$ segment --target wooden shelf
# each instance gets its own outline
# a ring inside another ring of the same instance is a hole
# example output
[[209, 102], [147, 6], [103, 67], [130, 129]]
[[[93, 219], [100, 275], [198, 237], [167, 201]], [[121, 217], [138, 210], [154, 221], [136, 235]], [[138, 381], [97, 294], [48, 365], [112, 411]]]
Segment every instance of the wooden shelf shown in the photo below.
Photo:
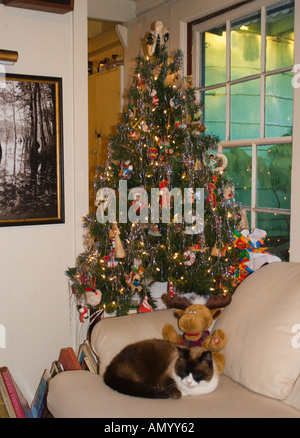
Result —
[[63, 14], [73, 11], [74, 7], [74, 0], [4, 0], [4, 5], [8, 6], [28, 9], [49, 12]]

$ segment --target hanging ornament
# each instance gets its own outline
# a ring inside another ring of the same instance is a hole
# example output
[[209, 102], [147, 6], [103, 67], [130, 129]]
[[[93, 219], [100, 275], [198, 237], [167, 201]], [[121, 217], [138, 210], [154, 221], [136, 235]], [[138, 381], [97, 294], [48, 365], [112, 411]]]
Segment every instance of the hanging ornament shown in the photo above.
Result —
[[170, 104], [171, 108], [176, 109], [180, 107], [180, 103], [177, 97], [174, 97], [170, 99]]
[[139, 308], [138, 309], [138, 313], [150, 312], [153, 311], [153, 310], [149, 302], [149, 300], [147, 296], [146, 296], [142, 302]]
[[92, 307], [95, 307], [99, 305], [101, 301], [102, 295], [101, 291], [98, 288], [97, 290], [91, 289], [90, 290], [86, 289], [85, 296], [86, 304]]
[[168, 156], [173, 154], [174, 152], [174, 151], [170, 146], [170, 141], [167, 137], [163, 137], [163, 138], [158, 140], [159, 148], [160, 146], [162, 160], [165, 160]]
[[202, 165], [201, 167], [201, 161], [198, 159], [196, 159], [195, 162], [195, 169], [196, 171], [201, 170]]
[[135, 263], [131, 268], [131, 272], [128, 274], [124, 274], [125, 279], [126, 283], [131, 289], [133, 293], [137, 292], [141, 292], [142, 288], [141, 281], [141, 279], [144, 273], [144, 267], [140, 266], [136, 266]]
[[205, 246], [205, 241], [204, 232], [201, 238], [200, 236], [198, 239], [198, 243], [192, 245], [188, 247], [189, 251], [194, 252], [202, 252], [202, 253], [206, 252], [209, 248], [210, 247]]
[[157, 94], [157, 92], [154, 88], [151, 93], [152, 102], [155, 107], [157, 107], [159, 104], [159, 100]]
[[134, 119], [136, 115], [136, 109], [134, 105], [129, 105], [128, 110], [128, 114], [130, 119]]
[[224, 171], [228, 164], [228, 162], [227, 157], [223, 154], [216, 153], [216, 154], [207, 151], [204, 158], [204, 162], [207, 167], [213, 171], [218, 172], [220, 173]]
[[82, 305], [78, 306], [77, 305], [77, 309], [79, 313], [80, 318], [80, 322], [83, 323], [84, 323], [84, 322], [88, 317], [88, 311], [86, 306]]
[[207, 186], [207, 200], [206, 198], [207, 203], [211, 205], [212, 208], [215, 208], [216, 204], [216, 195], [214, 189], [215, 191], [216, 185], [212, 182], [210, 182]]
[[185, 261], [183, 262], [185, 266], [191, 266], [195, 263], [196, 259], [196, 255], [195, 253], [190, 251], [191, 250], [188, 250], [184, 251], [183, 255], [185, 259]]
[[149, 160], [151, 161], [155, 161], [157, 159], [158, 155], [158, 149], [155, 147], [150, 147], [152, 148], [148, 148], [148, 150], [147, 155]]
[[161, 234], [159, 230], [159, 228], [157, 224], [154, 224], [147, 233], [153, 236], [157, 237], [161, 236]]
[[124, 258], [126, 257], [126, 253], [124, 249], [123, 245], [120, 238], [120, 232], [118, 228], [117, 223], [113, 223], [112, 226], [111, 230], [109, 232], [109, 236], [112, 242], [113, 247], [115, 251], [115, 254], [116, 258]]
[[131, 191], [133, 200], [131, 205], [132, 205], [134, 209], [137, 213], [142, 211], [146, 206], [144, 202], [143, 201], [143, 197], [141, 197], [140, 190], [140, 188], [135, 189], [134, 187]]
[[226, 183], [226, 184], [223, 190], [223, 199], [226, 200], [230, 200], [234, 198], [235, 188], [234, 184], [232, 183]]
[[160, 182], [159, 186], [161, 198], [161, 204], [162, 208], [169, 208], [170, 204], [170, 197], [168, 188], [168, 184], [167, 180], [164, 180]]
[[128, 132], [127, 137], [128, 139], [134, 141], [138, 141], [140, 137], [140, 132], [135, 129], [133, 129]]
[[163, 25], [162, 21], [159, 20], [155, 22], [155, 26], [153, 31], [151, 31], [146, 39], [147, 47], [149, 56], [154, 56], [152, 55], [157, 54], [161, 51], [160, 50], [168, 40], [169, 38], [169, 33], [167, 29]]
[[119, 263], [118, 260], [115, 260], [114, 251], [114, 249], [110, 254], [104, 257], [103, 258], [103, 259], [105, 262], [107, 268], [113, 268], [117, 267]]
[[149, 128], [146, 122], [145, 121], [141, 121], [140, 126], [143, 132], [150, 132]]
[[168, 292], [171, 298], [172, 297], [174, 296], [174, 287], [173, 282], [169, 282], [168, 285]]
[[128, 180], [131, 178], [133, 171], [133, 165], [130, 164], [130, 160], [128, 160], [126, 161], [120, 165], [120, 168], [119, 177], [124, 180]]
[[217, 241], [212, 249], [211, 254], [212, 256], [219, 257], [224, 255], [224, 243], [220, 241]]
[[138, 72], [137, 79], [137, 83], [136, 81], [137, 88], [141, 90], [142, 91], [145, 85], [145, 80]]
[[199, 121], [195, 122], [192, 122], [192, 133], [195, 135], [199, 135], [205, 131], [206, 129], [206, 127], [204, 123]]
[[238, 223], [236, 227], [237, 231], [241, 232], [243, 230], [249, 229], [249, 225], [247, 215], [245, 210], [243, 209], [241, 209], [239, 213], [236, 214], [235, 219], [236, 219]]

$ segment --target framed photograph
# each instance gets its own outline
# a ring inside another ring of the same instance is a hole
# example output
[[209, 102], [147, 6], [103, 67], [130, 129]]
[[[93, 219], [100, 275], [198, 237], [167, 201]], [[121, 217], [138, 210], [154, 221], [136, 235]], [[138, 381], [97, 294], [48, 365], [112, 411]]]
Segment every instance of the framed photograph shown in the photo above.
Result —
[[62, 103], [62, 78], [5, 74], [0, 76], [0, 226], [9, 226], [43, 224], [64, 223], [63, 148]]

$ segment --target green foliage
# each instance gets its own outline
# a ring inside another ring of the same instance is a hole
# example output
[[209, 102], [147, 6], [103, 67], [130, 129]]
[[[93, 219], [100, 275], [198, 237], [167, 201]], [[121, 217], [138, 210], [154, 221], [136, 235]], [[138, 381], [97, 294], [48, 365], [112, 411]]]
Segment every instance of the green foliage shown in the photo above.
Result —
[[[138, 292], [141, 300], [149, 293], [149, 284], [154, 281], [172, 281], [177, 292], [195, 292], [201, 295], [208, 295], [220, 292], [232, 293], [230, 267], [236, 262], [236, 253], [233, 244], [233, 229], [240, 224], [240, 208], [232, 198], [224, 199], [224, 191], [231, 182], [226, 173], [211, 169], [205, 161], [205, 152], [216, 153], [217, 138], [205, 132], [201, 106], [195, 97], [195, 90], [191, 84], [191, 78], [185, 78], [182, 73], [182, 51], [176, 51], [170, 58], [165, 47], [161, 47], [160, 51], [151, 58], [139, 56], [136, 60], [136, 68], [128, 96], [128, 105], [115, 135], [111, 137], [109, 154], [106, 167], [99, 167], [95, 179], [95, 193], [106, 187], [113, 189], [119, 201], [119, 181], [124, 179], [123, 166], [132, 165], [132, 170], [126, 177], [128, 191], [141, 186], [147, 191], [149, 204], [151, 199], [151, 190], [165, 183], [170, 192], [174, 187], [180, 189], [183, 195], [185, 188], [204, 189], [204, 229], [200, 234], [186, 234], [186, 222], [177, 223], [175, 219], [175, 200], [170, 196], [170, 221], [163, 223], [161, 208], [158, 226], [159, 235], [152, 235], [151, 213], [153, 205], [148, 211], [148, 223], [118, 223], [120, 238], [126, 252], [126, 257], [118, 260], [115, 268], [108, 267], [106, 262], [114, 250], [110, 236], [111, 223], [99, 223], [95, 214], [84, 217], [85, 239], [85, 251], [77, 257], [76, 266], [67, 271], [73, 294], [80, 304], [84, 304], [85, 288], [95, 281], [95, 288], [102, 291], [101, 306], [108, 312], [116, 311], [118, 315], [128, 313], [133, 292], [125, 279], [135, 264], [142, 265], [144, 270], [141, 280], [142, 290]], [[195, 263], [187, 267], [185, 252], [193, 245], [198, 245], [201, 251], [195, 252]], [[223, 254], [211, 255], [215, 244], [224, 250]], [[193, 215], [197, 217], [195, 198], [193, 204]], [[128, 201], [128, 211], [133, 208], [134, 201]], [[116, 220], [119, 220], [119, 203], [117, 202]]]

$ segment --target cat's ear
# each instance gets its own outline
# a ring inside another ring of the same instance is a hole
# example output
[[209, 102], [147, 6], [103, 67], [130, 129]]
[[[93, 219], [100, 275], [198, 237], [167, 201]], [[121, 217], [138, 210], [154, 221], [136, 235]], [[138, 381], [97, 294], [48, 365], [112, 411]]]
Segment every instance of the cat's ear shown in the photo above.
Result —
[[177, 347], [179, 353], [179, 357], [184, 359], [187, 360], [189, 358], [190, 354], [188, 349], [186, 348]]
[[210, 351], [205, 351], [199, 358], [199, 362], [207, 362], [210, 366], [212, 363], [212, 352]]

